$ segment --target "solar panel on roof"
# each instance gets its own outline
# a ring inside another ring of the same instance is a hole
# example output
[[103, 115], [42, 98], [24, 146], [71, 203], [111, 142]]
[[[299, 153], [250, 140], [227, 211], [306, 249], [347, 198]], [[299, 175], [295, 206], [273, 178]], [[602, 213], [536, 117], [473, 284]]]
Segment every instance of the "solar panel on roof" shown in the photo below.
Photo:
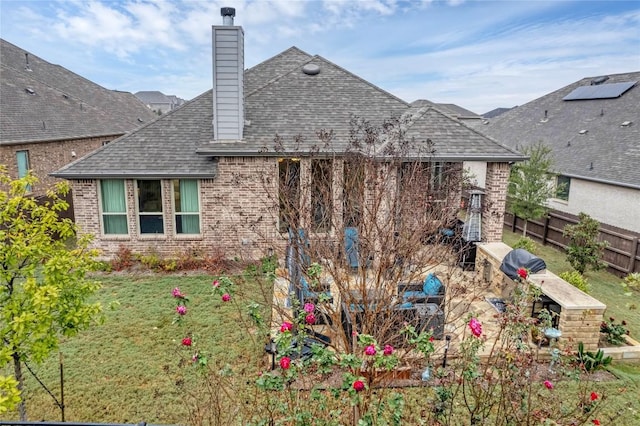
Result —
[[619, 97], [635, 85], [637, 81], [627, 82], [604, 84], [597, 85], [579, 86], [562, 99], [566, 101], [573, 100], [604, 99], [615, 98]]

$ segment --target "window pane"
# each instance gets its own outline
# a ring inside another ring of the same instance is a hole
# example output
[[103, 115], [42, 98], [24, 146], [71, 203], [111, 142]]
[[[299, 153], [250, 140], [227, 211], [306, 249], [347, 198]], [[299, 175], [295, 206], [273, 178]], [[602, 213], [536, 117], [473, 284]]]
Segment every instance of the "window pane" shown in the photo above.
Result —
[[197, 180], [174, 180], [174, 204], [176, 215], [175, 224], [176, 222], [176, 233], [181, 234], [200, 234], [199, 217], [199, 206], [198, 187]]
[[163, 217], [162, 212], [162, 203], [161, 182], [158, 180], [142, 180], [137, 181], [138, 189], [138, 202], [139, 214], [140, 234], [146, 234], [153, 233], [160, 234], [164, 233]]
[[357, 160], [344, 162], [344, 182], [343, 193], [344, 203], [343, 218], [345, 227], [357, 227], [360, 223], [363, 212], [364, 200], [364, 193], [365, 171], [363, 161]]
[[124, 180], [104, 180], [100, 181], [100, 189], [104, 234], [128, 234], [124, 182]]
[[103, 212], [108, 213], [126, 213], [124, 182], [123, 180], [102, 180], [101, 183], [102, 207]]
[[300, 175], [300, 162], [296, 159], [279, 159], [279, 228], [280, 232], [286, 232], [289, 228], [296, 229], [299, 227], [299, 209]]
[[556, 189], [556, 198], [563, 200], [568, 201], [570, 189], [570, 184], [571, 180], [569, 177], [560, 175], [561, 176], [557, 176]]
[[18, 174], [18, 178], [21, 178], [27, 175], [28, 171], [30, 167], [29, 164], [29, 160], [28, 151], [17, 151], [16, 154]]
[[312, 160], [311, 166], [312, 180], [311, 202], [312, 214], [312, 223], [315, 230], [322, 231], [326, 231], [330, 229], [332, 216], [332, 160]]
[[149, 213], [162, 212], [161, 183], [159, 180], [142, 180], [138, 182], [138, 202], [139, 212], [144, 213]]

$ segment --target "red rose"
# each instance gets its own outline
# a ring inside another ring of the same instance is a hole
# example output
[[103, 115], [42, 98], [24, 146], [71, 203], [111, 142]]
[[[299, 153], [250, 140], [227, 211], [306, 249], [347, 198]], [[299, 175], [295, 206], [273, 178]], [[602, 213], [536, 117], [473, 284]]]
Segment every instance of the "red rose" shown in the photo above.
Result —
[[280, 328], [280, 332], [285, 333], [283, 332], [288, 332], [292, 331], [292, 323], [288, 322], [283, 322]]
[[353, 389], [357, 392], [364, 390], [365, 386], [363, 382], [360, 380], [356, 380], [353, 384]]
[[599, 420], [598, 419], [594, 419], [593, 421], [592, 419], [592, 423], [595, 425], [599, 425], [601, 424]]
[[226, 293], [222, 295], [222, 300], [223, 302], [227, 302], [230, 301], [231, 297], [228, 293]]
[[523, 279], [526, 279], [528, 276], [528, 271], [524, 268], [519, 268], [517, 271], [518, 276]]
[[283, 370], [286, 370], [290, 368], [291, 360], [289, 357], [284, 357], [280, 359], [280, 365]]
[[182, 345], [185, 346], [191, 346], [192, 344], [192, 339], [188, 337], [182, 339]]
[[305, 318], [305, 322], [310, 325], [311, 325], [315, 324], [316, 320], [316, 318], [314, 314], [312, 313], [308, 313]]
[[597, 400], [598, 398], [598, 394], [594, 392], [591, 392], [590, 396], [590, 400], [593, 401]]
[[544, 385], [547, 389], [552, 390], [554, 387], [553, 383], [551, 381], [547, 380], [545, 380], [544, 383]]

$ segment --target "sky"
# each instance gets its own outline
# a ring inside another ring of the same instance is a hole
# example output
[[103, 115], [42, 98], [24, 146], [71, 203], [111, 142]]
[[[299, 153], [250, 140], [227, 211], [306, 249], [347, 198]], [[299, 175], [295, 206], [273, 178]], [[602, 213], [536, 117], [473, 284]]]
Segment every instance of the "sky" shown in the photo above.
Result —
[[235, 7], [235, 24], [243, 27], [245, 35], [245, 67], [249, 68], [293, 46], [313, 55], [317, 54], [408, 102], [423, 98], [438, 103], [453, 103], [479, 114], [501, 107], [521, 105], [583, 78], [640, 70], [640, 1], [564, 1], [418, 0], [410, 1], [388, 0], [227, 0], [223, 1], [181, 0], [24, 1], [0, 0], [0, 37], [51, 63], [58, 64], [106, 88], [132, 92], [154, 90], [190, 100], [212, 87], [211, 25], [222, 25], [220, 7]]

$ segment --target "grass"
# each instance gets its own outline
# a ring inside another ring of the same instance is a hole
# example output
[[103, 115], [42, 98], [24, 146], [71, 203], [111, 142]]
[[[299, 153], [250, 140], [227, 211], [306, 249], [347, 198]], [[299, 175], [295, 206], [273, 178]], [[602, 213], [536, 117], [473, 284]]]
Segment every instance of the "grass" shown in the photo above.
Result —
[[[257, 370], [258, 358], [265, 339], [255, 334], [256, 343], [247, 337], [247, 327], [240, 323], [239, 309], [244, 309], [243, 301], [248, 299], [248, 294], [262, 294], [255, 281], [240, 281], [232, 302], [224, 304], [212, 292], [212, 277], [207, 275], [183, 276], [151, 275], [134, 276], [124, 275], [106, 275], [100, 278], [103, 284], [98, 296], [105, 309], [104, 324], [92, 328], [62, 343], [60, 351], [64, 360], [66, 421], [141, 422], [173, 424], [184, 423], [188, 413], [182, 393], [176, 385], [183, 381], [178, 364], [191, 357], [193, 350], [208, 354], [210, 360], [245, 366], [247, 373]], [[60, 412], [54, 402], [25, 371], [28, 377], [26, 397], [28, 414], [31, 420], [60, 420]], [[56, 353], [43, 366], [34, 366], [38, 375], [51, 389], [55, 396], [59, 396], [59, 357]], [[189, 296], [188, 313], [183, 324], [173, 324], [176, 304], [170, 293], [174, 287], [178, 287]], [[192, 351], [181, 346], [181, 339], [187, 335], [193, 335]], [[116, 301], [119, 306], [109, 310], [108, 306]]]
[[[637, 303], [637, 295], [631, 296], [625, 295], [622, 286], [622, 279], [604, 270], [595, 272], [588, 270], [585, 275], [590, 285], [589, 294], [607, 305], [605, 316], [614, 318], [618, 321], [626, 321], [631, 337], [637, 340], [640, 338], [640, 305], [636, 308], [633, 303]], [[563, 272], [572, 270], [563, 252], [550, 246], [544, 246], [536, 243], [536, 255], [544, 260], [549, 270], [557, 275]], [[520, 238], [521, 234], [505, 231], [503, 241], [511, 247]]]
[[[210, 364], [220, 365], [231, 364], [241, 373], [240, 393], [249, 389], [246, 385], [266, 364], [262, 355], [265, 338], [258, 330], [242, 322], [240, 312], [250, 300], [270, 300], [271, 293], [254, 279], [240, 279], [231, 303], [222, 303], [212, 292], [211, 275], [134, 275], [110, 274], [100, 277], [103, 284], [98, 296], [105, 308], [105, 322], [61, 344], [61, 352], [64, 357], [66, 420], [80, 422], [103, 422], [179, 424], [193, 423], [193, 409], [199, 397], [212, 390], [200, 387], [202, 377], [196, 374], [188, 375], [179, 367], [187, 365], [194, 351], [208, 354]], [[619, 418], [606, 424], [638, 424], [640, 405], [637, 396], [640, 392], [640, 363], [614, 365], [611, 369], [618, 380], [593, 383], [592, 390], [608, 396], [599, 419]], [[619, 279], [606, 273], [589, 273], [593, 295], [609, 305], [608, 314], [620, 319], [627, 318], [633, 333], [639, 333], [637, 312], [624, 307], [629, 300], [622, 293]], [[25, 395], [30, 420], [60, 420], [60, 413], [49, 396], [29, 376]], [[54, 354], [45, 364], [36, 367], [38, 375], [59, 395], [58, 355]], [[174, 325], [175, 303], [170, 291], [177, 286], [190, 297], [186, 322]], [[560, 272], [569, 268], [558, 251], [547, 247], [539, 247], [538, 255], [546, 261], [551, 271]], [[408, 412], [421, 412], [421, 391], [433, 392], [428, 388], [405, 389]], [[568, 381], [557, 384], [554, 396], [559, 398], [574, 396], [580, 384]], [[195, 343], [191, 350], [180, 346], [181, 338], [191, 334]], [[519, 236], [506, 234], [505, 242], [512, 243]], [[262, 312], [265, 316], [269, 313], [264, 302]], [[18, 418], [14, 411], [7, 418]], [[117, 307], [109, 308], [117, 300]]]

